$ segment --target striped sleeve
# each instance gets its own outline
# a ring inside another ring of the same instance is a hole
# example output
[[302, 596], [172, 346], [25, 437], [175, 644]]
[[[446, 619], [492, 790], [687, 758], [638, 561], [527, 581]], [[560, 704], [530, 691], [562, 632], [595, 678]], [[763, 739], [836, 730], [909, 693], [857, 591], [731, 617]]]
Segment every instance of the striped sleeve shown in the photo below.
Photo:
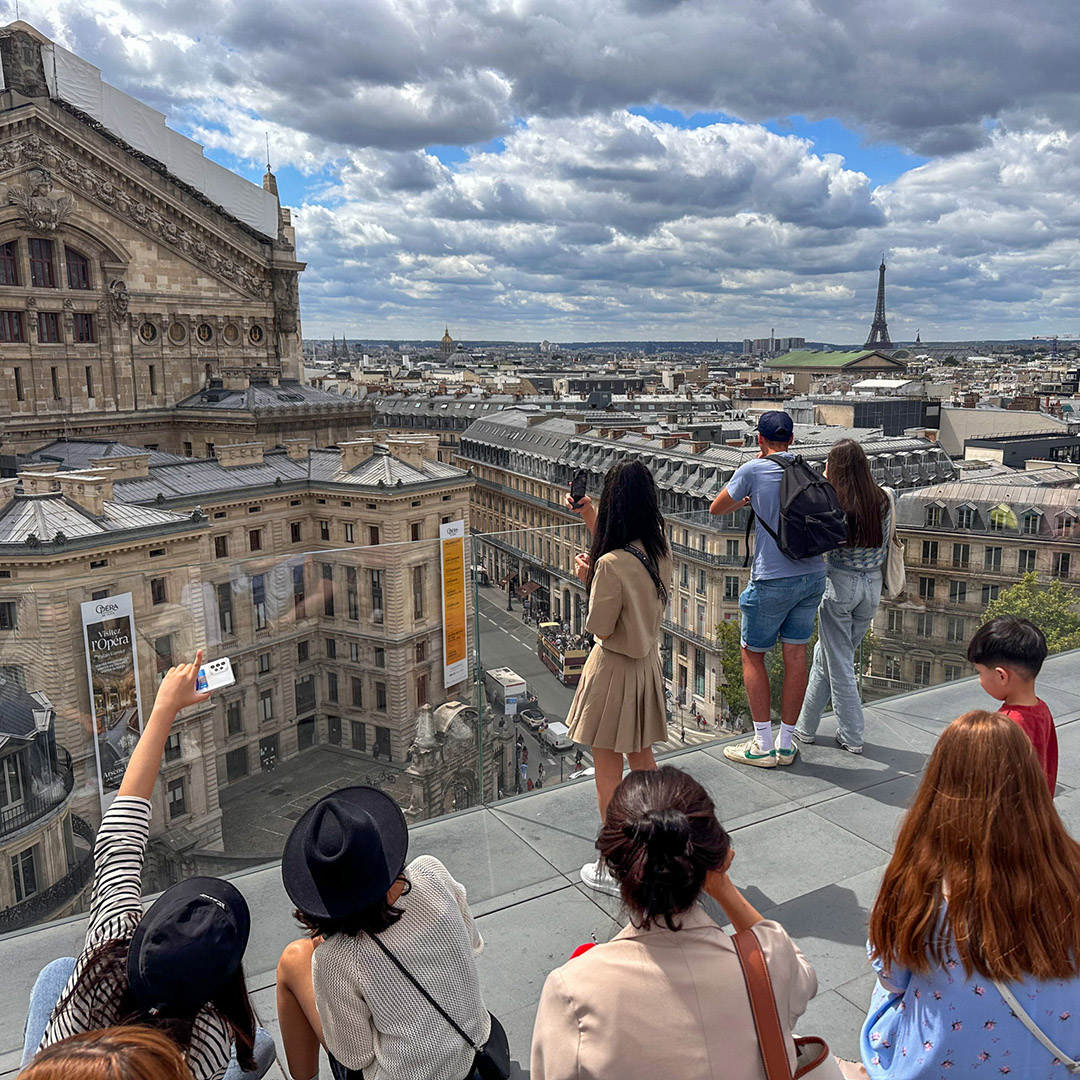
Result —
[[219, 1080], [224, 1075], [230, 1059], [232, 1043], [231, 1032], [225, 1020], [213, 1011], [204, 1008], [197, 1017], [193, 1026], [191, 1042], [185, 1054], [185, 1058], [194, 1080]]
[[[105, 941], [130, 936], [142, 915], [142, 893], [141, 874], [149, 830], [151, 807], [149, 800], [133, 796], [117, 796], [105, 814], [95, 842], [95, 870], [86, 943], [86, 949]], [[126, 933], [118, 931], [127, 925]]]

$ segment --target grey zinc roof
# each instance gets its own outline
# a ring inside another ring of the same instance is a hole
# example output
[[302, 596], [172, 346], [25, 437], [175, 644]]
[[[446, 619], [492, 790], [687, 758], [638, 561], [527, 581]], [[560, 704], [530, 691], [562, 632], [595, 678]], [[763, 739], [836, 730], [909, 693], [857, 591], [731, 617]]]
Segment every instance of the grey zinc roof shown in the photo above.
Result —
[[22, 544], [32, 535], [45, 542], [60, 533], [69, 540], [93, 536], [104, 536], [115, 532], [179, 524], [189, 520], [187, 515], [155, 509], [129, 507], [113, 502], [104, 502], [102, 518], [98, 518], [58, 494], [16, 496], [0, 509], [0, 544]]
[[166, 452], [149, 450], [117, 442], [86, 440], [57, 440], [27, 455], [30, 459], [51, 462], [57, 462], [74, 469], [84, 469], [90, 466], [92, 460], [111, 457], [127, 457], [148, 454], [150, 466], [186, 461], [184, 457]]
[[182, 409], [205, 409], [241, 411], [264, 410], [287, 410], [306, 405], [322, 408], [357, 408], [357, 399], [309, 386], [296, 380], [281, 380], [277, 387], [267, 383], [255, 383], [240, 389], [206, 388], [177, 403], [176, 407]]
[[283, 483], [318, 481], [376, 487], [380, 481], [387, 485], [428, 483], [432, 481], [457, 479], [466, 476], [465, 471], [451, 465], [425, 459], [419, 469], [389, 454], [384, 448], [376, 447], [375, 455], [348, 472], [342, 470], [340, 453], [336, 450], [318, 449], [310, 451], [310, 459], [291, 459], [283, 450], [266, 453], [263, 462], [227, 468], [215, 459], [179, 459], [178, 463], [151, 470], [149, 477], [122, 479], [114, 482], [114, 498], [127, 504], [155, 502], [160, 494], [165, 500], [177, 498], [196, 498], [274, 486], [279, 479]]

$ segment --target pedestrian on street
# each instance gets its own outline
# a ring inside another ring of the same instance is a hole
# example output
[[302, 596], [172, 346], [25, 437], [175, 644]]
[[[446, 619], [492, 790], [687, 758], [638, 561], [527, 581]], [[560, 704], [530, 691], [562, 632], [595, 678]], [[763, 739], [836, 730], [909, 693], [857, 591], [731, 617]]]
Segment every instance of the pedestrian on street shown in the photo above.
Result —
[[866, 454], [858, 443], [847, 438], [836, 443], [829, 452], [825, 473], [831, 479], [848, 520], [849, 544], [826, 554], [827, 577], [824, 595], [818, 610], [818, 635], [807, 690], [794, 735], [800, 743], [813, 743], [824, 711], [830, 697], [837, 722], [836, 743], [851, 754], [863, 753], [864, 717], [855, 670], [855, 655], [878, 609], [882, 588], [882, 569], [888, 557], [893, 515], [893, 500], [874, 481]]
[[521, 758], [522, 764], [528, 764], [528, 749], [526, 745], [522, 745], [521, 752]]
[[[581, 516], [593, 537], [591, 551], [577, 555], [575, 571], [590, 595], [586, 628], [599, 642], [587, 659], [567, 719], [570, 739], [591, 747], [601, 819], [622, 776], [625, 756], [632, 770], [656, 769], [652, 746], [667, 739], [663, 674], [659, 650], [659, 639], [673, 567], [653, 476], [641, 462], [622, 462], [608, 470], [598, 511], [587, 496], [577, 505], [568, 495], [567, 507]], [[618, 885], [598, 861], [584, 865], [580, 875], [587, 886], [616, 896]]]

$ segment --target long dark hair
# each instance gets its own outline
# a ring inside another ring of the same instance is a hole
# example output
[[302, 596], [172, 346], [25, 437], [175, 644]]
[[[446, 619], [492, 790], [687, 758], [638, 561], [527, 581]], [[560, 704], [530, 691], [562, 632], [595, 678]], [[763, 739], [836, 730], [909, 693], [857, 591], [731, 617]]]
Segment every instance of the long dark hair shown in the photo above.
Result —
[[[138, 1003], [131, 991], [127, 975], [129, 941], [117, 939], [103, 942], [92, 950], [78, 980], [57, 1005], [58, 1010], [64, 1010], [76, 994], [89, 1001], [88, 1023], [91, 1028], [111, 1026], [142, 1026], [156, 1030], [167, 1036], [185, 1052], [190, 1048], [195, 1019], [199, 1011], [174, 1014], [165, 1012], [153, 1014]], [[236, 1045], [237, 1059], [242, 1069], [250, 1071], [257, 1068], [253, 1053], [256, 1025], [241, 966], [202, 1007], [215, 1012], [226, 1024]], [[106, 1020], [102, 1011], [106, 1005], [115, 1003], [114, 1014]]]
[[880, 547], [883, 542], [882, 517], [889, 498], [873, 479], [868, 460], [860, 444], [850, 439], [844, 439], [835, 443], [830, 450], [827, 460], [828, 479], [836, 491], [840, 506], [847, 514], [850, 547], [869, 548]]
[[717, 818], [713, 801], [700, 783], [687, 773], [667, 765], [657, 770], [633, 770], [614, 790], [596, 846], [604, 862], [619, 883], [622, 897], [636, 925], [646, 929], [661, 919], [670, 930], [680, 929], [674, 918], [689, 909], [697, 899], [709, 871], [723, 867], [731, 840]]
[[585, 588], [590, 589], [599, 559], [607, 553], [625, 548], [627, 544], [638, 540], [655, 567], [659, 568], [660, 560], [668, 556], [669, 549], [664, 530], [664, 519], [659, 509], [656, 485], [648, 468], [639, 462], [623, 462], [612, 467], [606, 475], [597, 514], [595, 533], [590, 551], [590, 566]]

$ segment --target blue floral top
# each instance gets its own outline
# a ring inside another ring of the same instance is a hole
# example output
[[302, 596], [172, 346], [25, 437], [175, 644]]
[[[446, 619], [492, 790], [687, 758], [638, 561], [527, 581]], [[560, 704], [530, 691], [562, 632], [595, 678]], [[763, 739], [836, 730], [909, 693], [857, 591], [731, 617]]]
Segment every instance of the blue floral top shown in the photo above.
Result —
[[[871, 961], [879, 977], [861, 1035], [861, 1058], [872, 1080], [948, 1080], [960, 1076], [998, 1077], [1010, 1076], [1017, 1080], [1066, 1080], [1069, 1074], [1017, 1019], [992, 982], [975, 973], [969, 980], [957, 958], [951, 956], [944, 968], [917, 975], [904, 969], [884, 970], [880, 961]], [[1069, 980], [1027, 981], [1010, 984], [1010, 988], [1033, 1021], [1062, 1052], [1077, 1060], [1080, 1056], [1080, 977]]]

